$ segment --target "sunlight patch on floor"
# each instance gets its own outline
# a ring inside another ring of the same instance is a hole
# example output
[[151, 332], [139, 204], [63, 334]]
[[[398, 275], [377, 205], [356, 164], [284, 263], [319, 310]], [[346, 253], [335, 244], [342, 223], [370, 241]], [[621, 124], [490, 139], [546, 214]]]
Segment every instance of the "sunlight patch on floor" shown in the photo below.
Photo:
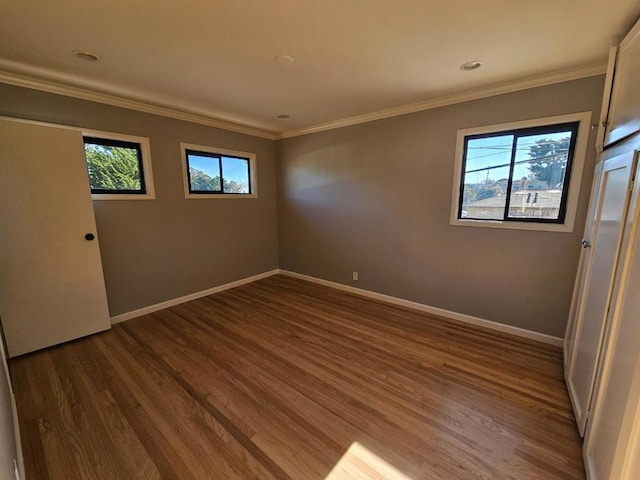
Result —
[[334, 467], [325, 478], [325, 480], [412, 480], [393, 466], [357, 442], [354, 442], [345, 453]]

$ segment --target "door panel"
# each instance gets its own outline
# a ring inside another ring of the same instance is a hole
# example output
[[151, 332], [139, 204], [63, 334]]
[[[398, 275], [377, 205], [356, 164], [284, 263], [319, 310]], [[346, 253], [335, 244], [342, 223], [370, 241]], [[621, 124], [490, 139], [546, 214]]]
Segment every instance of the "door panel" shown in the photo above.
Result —
[[590, 198], [591, 198], [581, 248], [580, 258], [576, 278], [564, 341], [563, 355], [565, 374], [569, 371], [575, 337], [575, 331], [577, 324], [579, 314], [589, 267], [593, 249], [588, 247], [593, 241], [594, 219], [595, 215], [599, 208], [598, 201], [600, 198], [598, 195], [602, 178], [603, 161], [599, 161], [595, 168]]
[[640, 91], [637, 87], [637, 80], [640, 76], [640, 20], [620, 44], [617, 55], [609, 115], [609, 122], [604, 142], [607, 145], [627, 137], [636, 132], [640, 131]]
[[97, 234], [85, 162], [81, 131], [4, 120], [0, 121], [0, 314], [3, 322], [10, 357], [19, 355], [110, 328], [110, 324], [98, 242], [85, 240], [86, 233]]
[[630, 449], [634, 423], [640, 421], [638, 408], [640, 400], [640, 306], [637, 293], [640, 282], [640, 237], [638, 227], [640, 219], [640, 190], [636, 181], [621, 252], [625, 252], [620, 261], [614, 289], [614, 302], [610, 314], [610, 325], [609, 334], [605, 339], [606, 349], [603, 356], [602, 369], [596, 389], [597, 393], [594, 397], [593, 419], [588, 424], [585, 446], [585, 456], [594, 479], [606, 479], [639, 478], [636, 476], [626, 477], [623, 471], [629, 456], [635, 454]]
[[593, 226], [592, 250], [576, 325], [576, 330], [567, 381], [580, 433], [584, 434], [600, 353], [612, 286], [622, 234], [629, 194], [629, 185], [635, 157], [634, 151], [605, 161], [603, 169]]

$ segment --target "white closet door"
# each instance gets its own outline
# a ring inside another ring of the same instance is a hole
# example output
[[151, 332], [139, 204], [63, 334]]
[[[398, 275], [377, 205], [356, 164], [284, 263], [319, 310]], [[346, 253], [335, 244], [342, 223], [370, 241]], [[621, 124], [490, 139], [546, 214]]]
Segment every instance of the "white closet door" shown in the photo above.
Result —
[[577, 325], [581, 304], [584, 294], [584, 288], [587, 280], [588, 270], [591, 260], [591, 256], [593, 249], [588, 247], [593, 241], [595, 213], [599, 207], [598, 203], [604, 161], [599, 161], [595, 167], [591, 193], [590, 198], [590, 203], [581, 247], [581, 252], [567, 326], [564, 339], [563, 357], [565, 372], [565, 376], [568, 374], [570, 366], [575, 338], [575, 332]]
[[640, 282], [640, 189], [636, 181], [622, 249], [625, 254], [621, 258], [614, 289], [614, 302], [609, 314], [611, 326], [608, 337], [605, 341], [607, 346], [603, 353], [603, 365], [593, 402], [592, 415], [585, 438], [585, 457], [591, 478], [595, 480], [605, 480], [638, 479], [640, 476], [627, 476], [628, 464], [639, 454], [636, 436], [640, 424], [640, 302], [637, 294]]
[[605, 145], [618, 141], [640, 131], [640, 90], [637, 86], [637, 80], [640, 76], [640, 21], [638, 21], [624, 39], [618, 48], [608, 122], [606, 135], [604, 141]]
[[593, 225], [593, 235], [590, 248], [592, 249], [576, 324], [575, 334], [567, 378], [567, 383], [580, 433], [584, 435], [596, 374], [599, 362], [607, 314], [622, 235], [629, 194], [629, 189], [635, 157], [634, 151], [605, 161], [603, 165], [602, 176]]
[[110, 328], [110, 324], [98, 240], [86, 240], [85, 234], [97, 236], [86, 166], [81, 132], [72, 130], [5, 120], [0, 120], [0, 314], [5, 332], [9, 356], [19, 355]]

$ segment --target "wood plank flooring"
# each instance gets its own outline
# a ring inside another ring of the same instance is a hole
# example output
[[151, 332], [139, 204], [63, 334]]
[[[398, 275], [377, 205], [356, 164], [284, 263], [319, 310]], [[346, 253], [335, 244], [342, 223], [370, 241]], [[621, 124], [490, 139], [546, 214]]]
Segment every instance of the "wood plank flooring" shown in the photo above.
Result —
[[429, 479], [584, 479], [580, 442], [562, 378], [560, 349], [370, 300], [284, 276], [276, 276], [113, 326], [113, 330], [11, 360], [28, 479], [146, 479], [254, 479], [258, 480]]

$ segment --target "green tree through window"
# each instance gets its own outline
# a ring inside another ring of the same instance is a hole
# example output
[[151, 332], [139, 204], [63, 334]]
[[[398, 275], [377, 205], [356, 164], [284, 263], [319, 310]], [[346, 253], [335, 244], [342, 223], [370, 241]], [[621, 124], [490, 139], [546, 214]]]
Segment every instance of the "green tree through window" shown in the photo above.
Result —
[[189, 167], [189, 171], [191, 186], [192, 190], [203, 191], [221, 191], [220, 176], [213, 177], [200, 170], [193, 167]]
[[[193, 167], [189, 167], [189, 172], [191, 185], [191, 189], [195, 191], [221, 191], [220, 176], [213, 177], [200, 170]], [[231, 180], [224, 180], [224, 193], [245, 193], [248, 187], [246, 183], [242, 183]]]
[[91, 189], [95, 193], [106, 191], [111, 191], [116, 193], [120, 191], [131, 192], [141, 192], [142, 186], [140, 167], [139, 149], [134, 147], [104, 145], [85, 141], [85, 152]]
[[567, 158], [571, 137], [566, 137], [559, 140], [552, 140], [546, 139], [538, 140], [529, 148], [529, 155], [531, 159], [529, 163], [529, 168], [534, 179], [540, 180], [546, 182], [551, 188], [562, 184], [564, 180], [567, 163]]

